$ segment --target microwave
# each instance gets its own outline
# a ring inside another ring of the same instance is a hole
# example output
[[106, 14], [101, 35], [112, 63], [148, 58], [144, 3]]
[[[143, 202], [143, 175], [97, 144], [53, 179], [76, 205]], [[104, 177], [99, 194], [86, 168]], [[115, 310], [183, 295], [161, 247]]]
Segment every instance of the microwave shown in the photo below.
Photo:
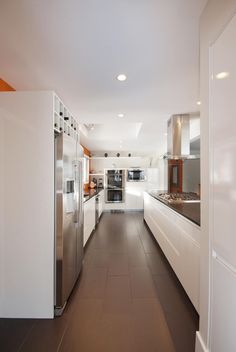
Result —
[[145, 170], [143, 169], [128, 169], [127, 172], [127, 182], [144, 182], [145, 180]]

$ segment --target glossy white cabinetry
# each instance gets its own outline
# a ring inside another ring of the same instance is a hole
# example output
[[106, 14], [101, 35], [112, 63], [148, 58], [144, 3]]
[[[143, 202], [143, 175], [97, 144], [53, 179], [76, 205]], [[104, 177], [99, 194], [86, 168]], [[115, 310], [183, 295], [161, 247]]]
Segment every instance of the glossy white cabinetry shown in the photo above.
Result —
[[128, 210], [143, 210], [143, 194], [146, 188], [146, 182], [127, 182], [126, 185], [126, 190], [125, 194], [126, 194], [125, 208]]
[[[0, 317], [12, 318], [53, 318], [54, 314], [54, 129], [56, 122], [55, 117], [60, 113], [54, 101], [60, 102], [60, 107], [67, 115], [68, 111], [53, 91], [18, 91], [16, 92], [0, 92], [0, 183], [3, 190], [0, 199]], [[62, 121], [60, 116], [56, 121]]]
[[93, 197], [84, 203], [84, 247], [91, 234], [95, 227], [95, 196]]
[[199, 310], [199, 280], [200, 232], [200, 227], [191, 222], [145, 192], [144, 195], [144, 218], [176, 274], [197, 311]]
[[13, 318], [53, 318], [54, 312], [54, 275], [53, 271], [54, 263], [54, 163], [53, 92], [19, 92], [7, 93], [0, 93], [0, 127], [2, 138], [0, 142], [1, 146], [0, 173], [0, 182], [4, 187], [4, 192], [1, 196], [1, 205], [0, 222], [3, 226], [0, 236], [0, 255], [1, 261], [0, 290], [0, 317]]
[[100, 196], [99, 203], [99, 210], [98, 208], [99, 215], [99, 219], [102, 214], [104, 209], [104, 190], [103, 190], [99, 192], [99, 198]]
[[211, 306], [210, 350], [214, 352], [229, 352], [236, 351], [235, 325], [236, 307], [236, 258], [235, 251], [236, 245], [235, 226], [236, 204], [236, 104], [235, 100], [236, 84], [236, 67], [235, 63], [236, 51], [236, 43], [235, 39], [236, 31], [236, 15], [210, 49], [210, 109], [210, 157], [211, 162], [210, 169], [211, 182], [210, 197], [210, 235], [212, 250], [211, 297], [210, 308]]

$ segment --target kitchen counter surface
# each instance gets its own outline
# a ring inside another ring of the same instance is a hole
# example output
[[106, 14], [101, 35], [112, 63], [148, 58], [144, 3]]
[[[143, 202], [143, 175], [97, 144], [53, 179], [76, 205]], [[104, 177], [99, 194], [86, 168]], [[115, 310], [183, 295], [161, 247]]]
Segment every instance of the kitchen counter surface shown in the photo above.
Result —
[[187, 203], [181, 202], [183, 203], [169, 203], [166, 201], [158, 197], [158, 194], [163, 193], [163, 191], [148, 191], [148, 195], [149, 194], [153, 197], [181, 215], [183, 216], [197, 225], [200, 226], [200, 202]]
[[104, 188], [95, 188], [93, 189], [89, 189], [89, 191], [85, 193], [84, 194], [84, 202], [88, 201], [90, 199], [100, 193]]

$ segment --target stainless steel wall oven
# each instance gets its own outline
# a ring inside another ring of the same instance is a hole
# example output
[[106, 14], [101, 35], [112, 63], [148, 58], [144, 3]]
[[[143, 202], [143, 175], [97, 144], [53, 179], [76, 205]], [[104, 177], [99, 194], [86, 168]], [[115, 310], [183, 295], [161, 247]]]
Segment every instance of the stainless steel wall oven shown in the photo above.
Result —
[[106, 175], [105, 184], [106, 188], [105, 193], [105, 199], [106, 203], [121, 203], [125, 201], [125, 170], [113, 169], [111, 169], [106, 171]]
[[125, 200], [125, 193], [124, 189], [108, 189], [107, 187], [106, 192], [106, 203], [123, 203]]

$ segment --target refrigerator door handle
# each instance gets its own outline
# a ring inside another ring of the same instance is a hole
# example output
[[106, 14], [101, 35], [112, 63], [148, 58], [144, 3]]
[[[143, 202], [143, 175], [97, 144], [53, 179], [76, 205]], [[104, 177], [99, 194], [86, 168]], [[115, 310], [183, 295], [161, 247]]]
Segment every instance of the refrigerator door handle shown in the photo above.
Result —
[[79, 160], [78, 164], [79, 168], [78, 172], [79, 170], [79, 216], [82, 216], [83, 202], [83, 180], [82, 165], [83, 165], [81, 160], [80, 162]]
[[74, 223], [77, 224], [78, 222], [78, 191], [79, 193], [78, 186], [78, 165], [75, 164], [74, 167], [74, 181], [75, 185], [74, 192]]

